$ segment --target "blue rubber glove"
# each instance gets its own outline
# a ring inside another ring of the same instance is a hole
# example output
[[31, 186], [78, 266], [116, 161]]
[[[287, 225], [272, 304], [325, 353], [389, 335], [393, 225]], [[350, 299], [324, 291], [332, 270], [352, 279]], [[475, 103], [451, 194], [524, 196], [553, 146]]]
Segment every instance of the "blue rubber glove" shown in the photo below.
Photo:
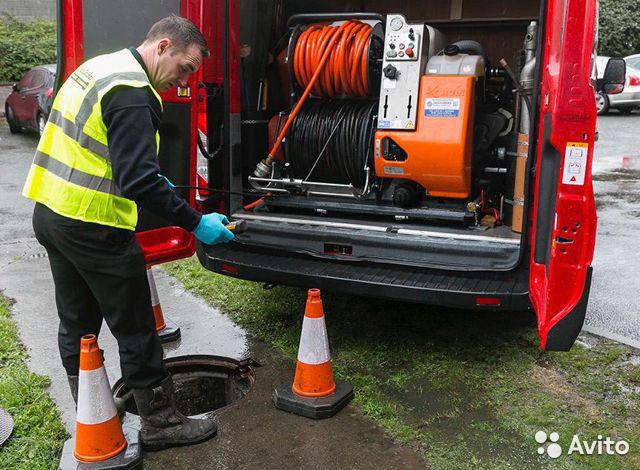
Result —
[[225, 225], [229, 224], [228, 219], [223, 215], [216, 213], [212, 213], [203, 215], [198, 225], [193, 232], [197, 239], [203, 243], [210, 245], [221, 243], [228, 242], [235, 237], [233, 233], [227, 229]]
[[161, 174], [158, 173], [158, 177], [162, 178], [163, 179], [167, 182], [171, 189], [175, 189], [175, 185], [165, 176]]

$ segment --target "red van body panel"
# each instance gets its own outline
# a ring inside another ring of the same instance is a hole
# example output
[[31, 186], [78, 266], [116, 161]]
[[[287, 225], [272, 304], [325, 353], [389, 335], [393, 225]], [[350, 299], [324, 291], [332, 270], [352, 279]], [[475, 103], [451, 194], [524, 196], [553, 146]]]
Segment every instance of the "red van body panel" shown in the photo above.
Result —
[[[542, 81], [540, 96], [538, 138], [531, 226], [530, 299], [537, 315], [541, 348], [547, 348], [550, 334], [554, 327], [561, 328], [563, 319], [572, 314], [584, 316], [584, 311], [574, 313], [590, 283], [589, 269], [593, 259], [596, 231], [596, 210], [591, 175], [596, 126], [595, 91], [591, 79], [595, 51], [594, 40], [597, 5], [596, 0], [548, 0], [543, 48]], [[554, 185], [550, 192], [542, 189], [544, 185]], [[555, 181], [542, 180], [551, 175]]]

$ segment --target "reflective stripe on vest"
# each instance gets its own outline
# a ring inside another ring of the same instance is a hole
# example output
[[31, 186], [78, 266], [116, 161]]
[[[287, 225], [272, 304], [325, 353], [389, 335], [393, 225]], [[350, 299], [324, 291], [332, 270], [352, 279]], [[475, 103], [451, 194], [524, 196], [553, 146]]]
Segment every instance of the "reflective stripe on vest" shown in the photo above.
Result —
[[[108, 145], [106, 126], [102, 119], [101, 101], [103, 96], [116, 86], [149, 87], [162, 107], [160, 97], [150, 83], [146, 74], [131, 52], [126, 49], [115, 53], [99, 56], [87, 62], [74, 71], [58, 92], [42, 136], [23, 190], [23, 195], [48, 206], [51, 210], [67, 217], [105, 225], [134, 230], [137, 223], [137, 207], [135, 202], [122, 196], [113, 178]], [[156, 144], [159, 149], [159, 137], [156, 132]]]
[[130, 72], [128, 73], [116, 73], [103, 78], [96, 81], [93, 87], [91, 87], [87, 93], [78, 113], [76, 117], [76, 124], [80, 127], [85, 123], [86, 123], [92, 112], [95, 105], [98, 101], [100, 91], [101, 91], [110, 86], [115, 80], [133, 81], [148, 82], [148, 79], [145, 73]]
[[76, 123], [68, 119], [64, 118], [58, 110], [52, 108], [49, 118], [49, 122], [61, 128], [63, 133], [72, 139], [78, 142], [80, 146], [84, 147], [102, 157], [109, 160], [109, 151], [108, 146], [91, 137], [86, 134], [78, 127]]
[[98, 177], [70, 167], [46, 154], [39, 151], [37, 151], [34, 159], [33, 164], [43, 168], [60, 178], [87, 189], [98, 191], [110, 194], [120, 195], [112, 179]]

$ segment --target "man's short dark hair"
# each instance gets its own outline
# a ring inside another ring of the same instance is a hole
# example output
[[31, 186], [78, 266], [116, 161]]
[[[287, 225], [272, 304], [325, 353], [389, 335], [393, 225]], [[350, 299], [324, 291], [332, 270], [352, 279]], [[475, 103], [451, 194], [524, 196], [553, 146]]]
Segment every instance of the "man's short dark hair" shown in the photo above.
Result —
[[193, 44], [199, 48], [203, 57], [209, 57], [209, 51], [205, 40], [201, 32], [192, 22], [185, 18], [176, 15], [172, 15], [156, 22], [150, 29], [146, 37], [145, 42], [150, 42], [165, 38], [169, 38], [178, 50], [183, 51]]

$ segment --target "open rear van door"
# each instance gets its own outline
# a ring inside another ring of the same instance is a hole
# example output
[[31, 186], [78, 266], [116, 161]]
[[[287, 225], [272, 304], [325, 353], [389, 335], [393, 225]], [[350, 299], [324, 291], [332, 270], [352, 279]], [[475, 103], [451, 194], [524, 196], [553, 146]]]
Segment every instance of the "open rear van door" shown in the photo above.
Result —
[[[142, 43], [150, 27], [157, 21], [172, 14], [182, 15], [200, 26], [201, 2], [196, 0], [137, 0], [133, 2], [125, 0], [57, 0], [58, 34], [58, 76], [56, 86], [56, 91], [75, 69], [85, 61], [98, 55], [115, 51]], [[163, 119], [159, 131], [161, 138], [159, 161], [162, 172], [177, 186], [196, 186], [196, 161], [198, 105], [198, 86], [199, 74], [192, 74], [186, 87], [175, 87], [162, 94], [163, 102]], [[137, 237], [150, 265], [190, 256], [195, 252], [195, 241], [192, 234], [178, 227], [174, 227], [152, 214], [141, 211], [139, 215]], [[195, 190], [177, 190], [178, 194], [189, 202], [191, 206], [195, 206]]]
[[542, 44], [543, 55], [540, 69], [542, 81], [538, 104], [540, 115], [538, 123], [535, 171], [533, 180], [530, 273], [530, 299], [537, 315], [541, 348], [548, 350], [568, 350], [574, 342], [583, 325], [589, 295], [596, 230], [596, 211], [591, 175], [591, 167], [594, 147], [596, 114], [592, 76], [592, 68], [595, 57], [595, 26], [597, 19], [597, 5], [595, 0], [547, 0], [545, 28]]

